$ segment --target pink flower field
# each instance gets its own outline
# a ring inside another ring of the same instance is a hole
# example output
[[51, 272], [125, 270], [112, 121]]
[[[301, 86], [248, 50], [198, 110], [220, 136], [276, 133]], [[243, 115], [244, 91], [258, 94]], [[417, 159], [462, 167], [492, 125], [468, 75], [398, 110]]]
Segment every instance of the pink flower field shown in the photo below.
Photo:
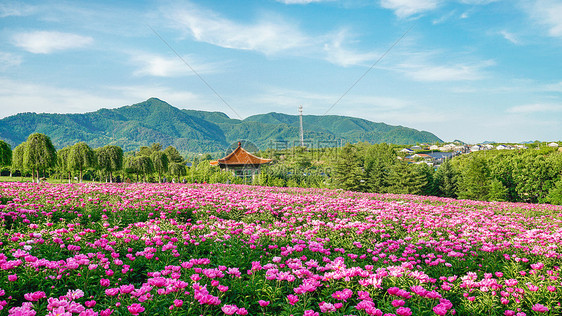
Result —
[[560, 267], [562, 261], [562, 210], [561, 206], [481, 202], [404, 195], [361, 194], [336, 190], [301, 189], [230, 185], [139, 184], [128, 185], [92, 184], [55, 185], [46, 184], [0, 183], [0, 280], [0, 315], [364, 315], [562, 315], [562, 283]]

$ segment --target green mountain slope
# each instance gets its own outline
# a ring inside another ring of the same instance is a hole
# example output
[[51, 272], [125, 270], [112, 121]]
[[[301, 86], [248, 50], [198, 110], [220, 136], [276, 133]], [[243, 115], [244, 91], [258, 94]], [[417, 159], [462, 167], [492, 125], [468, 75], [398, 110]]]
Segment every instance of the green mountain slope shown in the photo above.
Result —
[[[299, 140], [299, 121], [298, 116], [276, 113], [263, 114], [251, 116], [243, 120], [231, 119], [225, 113], [190, 110], [180, 110], [159, 99], [151, 98], [144, 102], [114, 109], [103, 109], [93, 112], [81, 114], [53, 114], [21, 113], [0, 120], [0, 137], [14, 146], [24, 141], [30, 133], [39, 132], [50, 136], [55, 146], [59, 149], [83, 140], [94, 148], [110, 144], [121, 146], [125, 151], [134, 150], [141, 146], [157, 142], [161, 143], [164, 147], [172, 145], [182, 152], [209, 152], [222, 151], [232, 143], [242, 139], [253, 142], [261, 148], [274, 147], [285, 140], [290, 146]], [[367, 141], [373, 143], [387, 142], [401, 144], [410, 144], [440, 141], [435, 135], [400, 126], [392, 126], [351, 117], [339, 116], [318, 116], [308, 115], [303, 117], [305, 129], [305, 139], [310, 142], [343, 140], [349, 142]]]

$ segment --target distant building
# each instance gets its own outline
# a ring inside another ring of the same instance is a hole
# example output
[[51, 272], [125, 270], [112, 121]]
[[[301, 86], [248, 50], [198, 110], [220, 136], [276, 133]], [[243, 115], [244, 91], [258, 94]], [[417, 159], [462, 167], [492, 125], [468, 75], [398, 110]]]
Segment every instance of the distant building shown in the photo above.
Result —
[[482, 150], [483, 147], [479, 145], [473, 145], [475, 146], [471, 146], [470, 149], [471, 152], [474, 152]]
[[547, 145], [550, 147], [556, 148], [559, 147], [558, 143], [554, 142], [550, 143]]

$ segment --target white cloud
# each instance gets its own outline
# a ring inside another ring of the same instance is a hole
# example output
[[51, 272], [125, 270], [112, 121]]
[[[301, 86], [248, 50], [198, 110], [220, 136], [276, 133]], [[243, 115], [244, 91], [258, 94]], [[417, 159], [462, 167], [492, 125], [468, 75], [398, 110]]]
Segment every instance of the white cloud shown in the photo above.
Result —
[[90, 93], [89, 91], [70, 89], [13, 80], [5, 78], [0, 78], [0, 102], [3, 106], [0, 109], [0, 117], [3, 117], [23, 112], [56, 113], [81, 113], [94, 110], [103, 107], [112, 107], [125, 104], [126, 99], [118, 97], [103, 96], [105, 93]]
[[432, 24], [437, 25], [435, 24], [440, 24], [445, 22], [452, 18], [456, 13], [456, 10], [454, 10], [444, 15], [439, 18], [433, 20], [432, 23]]
[[70, 33], [66, 33], [53, 31], [35, 31], [31, 32], [19, 33], [14, 35], [13, 40], [14, 45], [32, 53], [39, 54], [46, 54], [62, 50], [83, 47], [89, 45], [93, 42], [93, 38]]
[[548, 34], [553, 37], [562, 37], [562, 2], [555, 0], [536, 0], [530, 8], [531, 16], [540, 24], [545, 25], [548, 29]]
[[244, 50], [252, 50], [261, 52], [265, 54], [274, 54], [283, 51], [296, 48], [309, 46], [314, 40], [301, 33], [294, 23], [290, 23], [281, 19], [273, 17], [265, 18], [253, 24], [248, 24], [238, 23], [220, 16], [214, 12], [206, 10], [191, 5], [181, 9], [170, 12], [172, 18], [191, 34], [198, 41], [205, 42], [222, 47]]
[[278, 2], [286, 4], [302, 4], [317, 3], [322, 2], [333, 1], [335, 0], [275, 0]]
[[562, 104], [544, 103], [534, 103], [536, 104], [531, 104], [516, 106], [512, 107], [507, 110], [508, 113], [519, 114], [524, 114], [543, 113], [558, 112], [562, 112]]
[[[61, 88], [57, 86], [46, 85], [14, 80], [0, 77], [0, 105], [0, 118], [25, 112], [50, 113], [82, 113], [95, 111], [101, 108], [114, 108], [143, 101], [155, 96], [175, 106], [193, 109], [194, 106], [219, 104], [215, 99], [209, 99], [184, 90], [175, 90], [171, 88], [156, 85], [136, 86], [118, 86], [96, 87], [95, 92], [88, 90]], [[222, 110], [219, 105], [212, 108], [201, 108], [199, 109], [229, 112], [226, 110]]]
[[35, 8], [29, 5], [20, 2], [16, 2], [14, 1], [12, 2], [0, 3], [0, 18], [3, 18], [11, 16], [24, 16], [32, 14], [35, 10]]
[[426, 61], [418, 62], [414, 61], [410, 63], [403, 63], [398, 66], [398, 70], [402, 72], [407, 76], [416, 81], [429, 82], [458, 81], [476, 80], [485, 78], [484, 69], [495, 64], [493, 61], [487, 61], [471, 63], [460, 63], [444, 64], [440, 65]]
[[[297, 114], [297, 105], [304, 105], [304, 114], [323, 115], [342, 95], [337, 93], [323, 93], [274, 87], [266, 87], [263, 94], [256, 95], [249, 98], [255, 107], [254, 112], [280, 111], [284, 113]], [[345, 97], [342, 101], [327, 114], [339, 114], [367, 118], [367, 113], [376, 113], [377, 116], [388, 115], [392, 112], [403, 112], [400, 110], [413, 105], [410, 101], [397, 98], [384, 96], [374, 96], [350, 94]], [[380, 121], [382, 118], [376, 118]]]
[[331, 36], [332, 40], [324, 44], [323, 49], [326, 55], [325, 59], [334, 64], [340, 65], [344, 67], [354, 65], [359, 65], [363, 64], [368, 61], [371, 61], [377, 58], [381, 54], [376, 54], [371, 52], [367, 53], [363, 53], [354, 51], [346, 48], [343, 44], [347, 40], [348, 36], [346, 31], [341, 31]]
[[348, 30], [339, 31], [313, 35], [307, 34], [299, 29], [298, 24], [270, 14], [266, 14], [253, 23], [243, 23], [225, 18], [214, 12], [190, 4], [186, 7], [167, 9], [165, 16], [170, 17], [175, 25], [180, 25], [182, 30], [186, 30], [195, 40], [226, 48], [255, 51], [267, 55], [275, 55], [304, 56], [314, 58], [320, 58], [334, 64], [343, 66], [360, 65], [376, 57], [373, 53], [367, 53], [359, 52], [345, 46], [353, 36]]
[[517, 45], [521, 43], [519, 39], [515, 34], [508, 32], [504, 30], [503, 30], [498, 33], [504, 37], [504, 38], [512, 43]]
[[20, 56], [5, 52], [0, 52], [0, 71], [3, 71], [7, 69], [13, 67], [18, 66], [20, 65], [22, 61], [22, 57]]
[[[146, 75], [160, 77], [167, 77], [190, 76], [194, 74], [188, 66], [180, 59], [176, 56], [170, 57], [163, 57], [158, 55], [144, 54], [134, 54], [133, 61], [139, 65], [139, 69], [134, 72], [135, 75]], [[197, 73], [202, 74], [217, 73], [220, 68], [224, 68], [219, 64], [205, 63], [199, 62], [194, 56], [181, 56]]]
[[440, 0], [381, 0], [380, 5], [384, 8], [394, 10], [395, 15], [400, 18], [404, 18], [421, 13], [426, 11], [430, 11], [436, 9], [440, 3]]
[[547, 91], [554, 92], [558, 92], [562, 93], [562, 82], [559, 82], [557, 83], [546, 85], [545, 90]]
[[486, 5], [495, 2], [499, 1], [501, 0], [460, 0], [460, 3], [471, 5]]
[[[209, 104], [216, 104], [215, 99], [208, 99], [188, 91], [182, 90], [178, 91], [165, 86], [151, 85], [141, 85], [139, 86], [115, 86], [107, 87], [108, 90], [118, 92], [124, 99], [129, 100], [133, 99], [141, 102], [152, 97], [156, 97], [176, 107], [194, 109], [192, 105]], [[127, 103], [121, 103], [121, 105], [125, 105]]]

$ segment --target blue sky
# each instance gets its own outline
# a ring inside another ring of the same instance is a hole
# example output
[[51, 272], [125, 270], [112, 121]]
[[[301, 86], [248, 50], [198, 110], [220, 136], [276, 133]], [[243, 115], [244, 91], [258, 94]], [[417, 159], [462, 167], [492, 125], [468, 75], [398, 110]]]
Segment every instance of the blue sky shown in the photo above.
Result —
[[[533, 140], [552, 141], [562, 138], [562, 2], [553, 0], [370, 0], [329, 1], [315, 0], [199, 1], [1, 1], [0, 6], [0, 118], [22, 112], [79, 113], [134, 104], [155, 96], [179, 108], [224, 112], [232, 118], [243, 118], [255, 114], [273, 112], [297, 114], [298, 105], [303, 105], [305, 114], [333, 114], [355, 116], [378, 122], [430, 131], [446, 141], [458, 139], [473, 143], [482, 141], [517, 142]], [[174, 50], [223, 98], [227, 105], [176, 55]], [[405, 36], [371, 69], [374, 64], [406, 32]], [[364, 77], [342, 98], [345, 92], [365, 73]], [[152, 28], [170, 45], [172, 50], [154, 33]]]

